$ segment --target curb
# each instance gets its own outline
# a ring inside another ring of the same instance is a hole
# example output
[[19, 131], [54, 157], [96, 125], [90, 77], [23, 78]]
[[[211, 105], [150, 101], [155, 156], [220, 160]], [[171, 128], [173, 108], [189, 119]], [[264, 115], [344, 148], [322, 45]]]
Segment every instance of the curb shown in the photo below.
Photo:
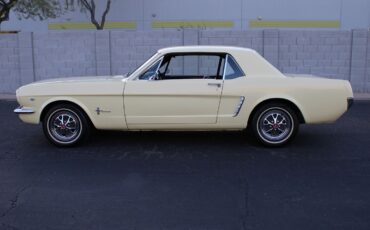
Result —
[[370, 93], [366, 93], [356, 94], [355, 92], [354, 97], [354, 99], [357, 100], [370, 100]]
[[0, 100], [7, 100], [11, 101], [16, 100], [16, 98], [15, 94], [0, 94]]

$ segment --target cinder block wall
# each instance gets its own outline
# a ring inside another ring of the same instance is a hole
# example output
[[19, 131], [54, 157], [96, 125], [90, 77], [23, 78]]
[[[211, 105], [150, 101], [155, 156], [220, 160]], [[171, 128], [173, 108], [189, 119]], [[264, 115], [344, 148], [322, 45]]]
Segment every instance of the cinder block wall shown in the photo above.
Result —
[[280, 30], [274, 29], [242, 31], [220, 31], [191, 29], [179, 30], [170, 30], [144, 31], [61, 31], [42, 33], [22, 32], [18, 34], [0, 35], [0, 93], [14, 93], [17, 87], [34, 81], [52, 78], [78, 76], [124, 74], [141, 64], [157, 50], [164, 47], [187, 45], [227, 45], [253, 48], [284, 73], [314, 74], [325, 77], [350, 80], [355, 92], [365, 92], [370, 93], [370, 32], [366, 30], [336, 31], [312, 30], [297, 31], [293, 30]]
[[321, 75], [332, 78], [349, 79], [351, 54], [351, 31], [286, 31], [284, 33], [280, 33], [278, 39], [279, 56], [278, 63], [278, 68], [284, 72]]
[[111, 44], [110, 45], [111, 52], [110, 57], [111, 66], [105, 70], [102, 74], [124, 74], [135, 69], [137, 67], [142, 64], [159, 49], [170, 46], [179, 46], [183, 45], [183, 32], [175, 30], [164, 30], [162, 31], [112, 31], [110, 34], [110, 39], [105, 41]]
[[365, 73], [366, 71], [365, 80], [365, 85], [366, 83], [365, 90], [366, 88], [367, 92], [370, 92], [370, 30], [367, 37], [368, 38], [367, 43], [367, 57], [365, 66], [367, 67]]
[[0, 92], [12, 92], [21, 84], [20, 73], [20, 56], [18, 40], [18, 36], [13, 34], [7, 35], [1, 35], [0, 38]]
[[96, 75], [96, 69], [97, 63], [95, 55], [96, 51], [96, 45], [95, 34], [93, 31], [79, 32], [58, 32], [51, 33], [39, 33], [29, 34], [32, 36], [34, 64], [34, 72], [35, 80], [41, 80], [56, 77], [75, 76]]

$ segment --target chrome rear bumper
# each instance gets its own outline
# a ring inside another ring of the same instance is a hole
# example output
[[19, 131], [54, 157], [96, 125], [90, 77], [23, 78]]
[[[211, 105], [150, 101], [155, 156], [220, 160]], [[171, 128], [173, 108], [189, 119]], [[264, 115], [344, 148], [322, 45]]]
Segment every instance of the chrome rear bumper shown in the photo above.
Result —
[[20, 106], [14, 110], [14, 113], [19, 114], [31, 114], [35, 112], [33, 109], [22, 107], [24, 106]]

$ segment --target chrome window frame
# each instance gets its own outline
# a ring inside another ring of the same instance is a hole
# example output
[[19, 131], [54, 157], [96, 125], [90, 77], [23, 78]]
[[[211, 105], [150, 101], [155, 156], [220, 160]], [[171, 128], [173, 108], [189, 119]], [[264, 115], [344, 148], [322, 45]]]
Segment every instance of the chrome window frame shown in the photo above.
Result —
[[146, 81], [144, 80], [149, 81], [151, 80], [148, 79], [140, 79], [140, 75], [141, 76], [147, 71], [155, 65], [159, 60], [159, 64], [155, 72], [156, 73], [158, 73], [158, 71], [160, 68], [162, 64], [164, 57], [165, 56], [159, 56], [161, 57], [156, 60], [149, 66], [141, 72], [138, 75], [135, 80], [139, 80], [142, 81], [140, 80]]
[[222, 80], [224, 81], [226, 76], [226, 69], [228, 61], [229, 55], [230, 54], [226, 54], [224, 66], [223, 72], [223, 76]]
[[[246, 77], [246, 75], [242, 68], [241, 68], [239, 64], [233, 56], [229, 54], [226, 54], [226, 56], [224, 66], [224, 71], [223, 80], [231, 80], [242, 77]], [[226, 70], [227, 64], [229, 60], [230, 57], [234, 62], [235, 64], [236, 62], [236, 66], [242, 74], [243, 75], [232, 79], [226, 79]]]
[[[157, 72], [161, 67], [163, 60], [166, 55], [173, 54], [171, 53], [167, 53], [167, 54], [160, 56], [160, 58], [153, 62], [149, 67], [144, 70], [139, 74], [138, 75], [135, 79], [136, 80], [142, 80], [138, 78], [154, 65], [160, 60], [162, 60], [161, 61], [156, 71]], [[219, 54], [224, 54], [225, 56], [224, 58], [225, 60], [223, 72], [222, 78], [220, 79], [214, 79], [217, 80], [222, 80], [223, 82], [225, 75], [225, 66], [227, 63], [227, 56], [230, 54], [226, 53], [221, 53]], [[211, 52], [205, 52], [205, 54], [211, 54], [208, 56], [218, 56], [216, 55], [211, 55], [215, 53]], [[195, 53], [197, 53], [198, 52], [193, 52]], [[191, 53], [193, 53], [192, 52], [188, 52]], [[244, 73], [243, 70], [242, 72]], [[186, 56], [185, 54], [184, 56]]]
[[[225, 53], [225, 61], [224, 66], [222, 79], [218, 79], [221, 80], [232, 80], [237, 78], [230, 79], [226, 79], [226, 73], [227, 67], [226, 69], [229, 59], [229, 58], [234, 61], [238, 70], [243, 74], [240, 76], [236, 78], [245, 77], [246, 77], [246, 75], [242, 68], [241, 68], [239, 64], [236, 60], [231, 54], [227, 53]], [[138, 74], [135, 80], [143, 80], [138, 78], [150, 68], [152, 68], [159, 60], [160, 62], [155, 72], [157, 73], [161, 66], [164, 58], [164, 55], [162, 55], [149, 66], [144, 70]], [[212, 52], [209, 53], [212, 54]]]

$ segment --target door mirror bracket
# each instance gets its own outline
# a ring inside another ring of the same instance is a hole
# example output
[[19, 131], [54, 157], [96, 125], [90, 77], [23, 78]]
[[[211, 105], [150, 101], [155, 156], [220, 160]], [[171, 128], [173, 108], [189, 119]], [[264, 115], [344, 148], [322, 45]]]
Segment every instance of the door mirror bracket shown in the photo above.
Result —
[[156, 73], [150, 77], [149, 78], [148, 80], [151, 81], [160, 80], [159, 77], [158, 71], [157, 73]]

